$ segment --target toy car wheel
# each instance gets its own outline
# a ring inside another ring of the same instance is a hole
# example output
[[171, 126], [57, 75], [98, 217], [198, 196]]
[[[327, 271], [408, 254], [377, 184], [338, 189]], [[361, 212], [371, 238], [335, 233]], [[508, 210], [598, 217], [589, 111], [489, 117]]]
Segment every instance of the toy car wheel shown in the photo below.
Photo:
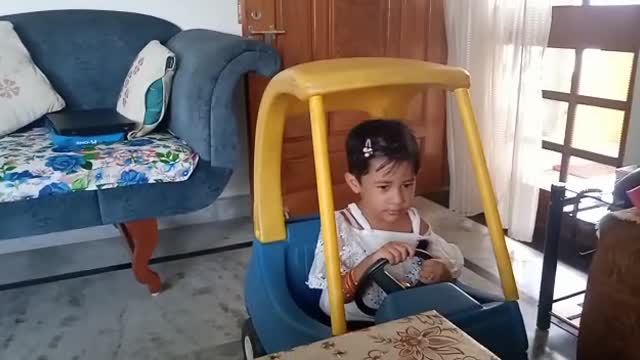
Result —
[[252, 360], [259, 357], [266, 355], [266, 353], [257, 335], [254, 327], [252, 323], [251, 319], [247, 319], [244, 324], [242, 328], [242, 341], [244, 360]]

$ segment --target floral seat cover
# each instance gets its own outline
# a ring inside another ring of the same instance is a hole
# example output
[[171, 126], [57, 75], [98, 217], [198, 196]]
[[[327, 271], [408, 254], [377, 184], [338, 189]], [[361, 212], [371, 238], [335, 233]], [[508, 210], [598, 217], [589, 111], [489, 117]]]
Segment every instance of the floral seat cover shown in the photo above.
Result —
[[35, 198], [69, 192], [112, 188], [139, 184], [183, 181], [188, 179], [193, 172], [198, 162], [198, 155], [185, 142], [166, 132], [153, 133], [145, 137], [111, 144], [70, 148], [55, 147], [46, 128], [36, 128], [28, 131], [16, 133], [0, 138], [0, 202], [9, 202]]

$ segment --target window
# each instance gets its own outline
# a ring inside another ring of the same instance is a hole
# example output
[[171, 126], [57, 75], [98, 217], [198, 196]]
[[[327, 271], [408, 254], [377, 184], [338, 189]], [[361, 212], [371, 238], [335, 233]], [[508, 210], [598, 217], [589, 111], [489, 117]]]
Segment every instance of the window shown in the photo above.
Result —
[[571, 182], [572, 178], [593, 178], [612, 174], [622, 163], [626, 141], [640, 41], [640, 28], [636, 26], [640, 21], [640, 4], [640, 0], [553, 0], [554, 7], [549, 46], [544, 55], [543, 94], [543, 146], [547, 173], [553, 172], [558, 180]]

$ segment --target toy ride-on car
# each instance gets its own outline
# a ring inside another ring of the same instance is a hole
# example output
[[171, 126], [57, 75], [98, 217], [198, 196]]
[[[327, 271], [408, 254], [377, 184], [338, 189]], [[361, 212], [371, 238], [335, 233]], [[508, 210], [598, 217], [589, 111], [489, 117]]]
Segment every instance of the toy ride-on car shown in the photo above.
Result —
[[[342, 334], [351, 327], [345, 320], [328, 148], [327, 111], [360, 110], [375, 118], [405, 119], [411, 99], [429, 87], [441, 87], [453, 92], [461, 113], [504, 293], [504, 298], [497, 298], [459, 283], [446, 283], [408, 288], [389, 276], [384, 270], [385, 262], [374, 263], [359, 284], [361, 289], [374, 281], [388, 294], [378, 311], [366, 307], [360, 296], [356, 296], [356, 302], [364, 312], [374, 315], [377, 324], [430, 310], [436, 310], [502, 359], [526, 359], [528, 344], [521, 313], [517, 302], [518, 294], [490, 179], [469, 96], [470, 78], [466, 71], [459, 68], [409, 59], [373, 58], [344, 58], [302, 64], [283, 71], [273, 78], [264, 92], [259, 111], [256, 131], [254, 167], [254, 217], [256, 238], [246, 279], [245, 298], [249, 318], [243, 327], [243, 345], [246, 359], [281, 351]], [[315, 168], [320, 212], [319, 217], [285, 220], [281, 187], [281, 167], [284, 128], [286, 117], [310, 113]], [[314, 254], [321, 225], [323, 230], [331, 313], [328, 318], [319, 307], [320, 291], [307, 287], [306, 282]]]

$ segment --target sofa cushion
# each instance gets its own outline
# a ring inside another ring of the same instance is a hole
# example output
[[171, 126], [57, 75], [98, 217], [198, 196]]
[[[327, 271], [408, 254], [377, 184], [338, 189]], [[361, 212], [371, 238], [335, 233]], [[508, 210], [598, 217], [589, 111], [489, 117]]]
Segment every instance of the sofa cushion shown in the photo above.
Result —
[[54, 88], [64, 99], [68, 108], [72, 110], [104, 108], [115, 108], [122, 85], [131, 64], [139, 51], [150, 41], [155, 39], [164, 43], [180, 31], [179, 27], [165, 20], [147, 15], [123, 12], [96, 10], [51, 10], [37, 12], [0, 16], [0, 20], [10, 21], [37, 65], [47, 76]]
[[[209, 163], [200, 159], [198, 165], [189, 179], [184, 182], [145, 184], [91, 191], [82, 191], [66, 193], [59, 196], [49, 196], [36, 199], [13, 202], [0, 202], [0, 240], [89, 227], [99, 225], [123, 223], [136, 220], [154, 218], [186, 213], [200, 209], [209, 205], [221, 194], [229, 180], [233, 170], [226, 168], [212, 167]], [[60, 209], [69, 209], [61, 212]]]
[[33, 62], [29, 53], [14, 30], [12, 23], [5, 21], [0, 21], [0, 136], [10, 133], [38, 119], [47, 113], [59, 110], [65, 107], [65, 102], [52, 87], [47, 78]]
[[54, 146], [46, 128], [36, 128], [25, 132], [12, 134], [0, 139], [0, 202], [9, 202], [54, 195], [67, 192], [102, 189], [152, 183], [177, 182], [187, 180], [194, 170], [198, 161], [198, 156], [187, 144], [168, 133], [157, 133], [142, 139], [136, 139], [112, 144], [75, 148], [62, 148]]
[[138, 123], [137, 129], [129, 134], [129, 138], [141, 137], [151, 132], [159, 123], [165, 114], [170, 94], [173, 75], [175, 71], [176, 62], [175, 54], [154, 39], [142, 49], [133, 62], [124, 82], [117, 106], [117, 111], [122, 115]]

